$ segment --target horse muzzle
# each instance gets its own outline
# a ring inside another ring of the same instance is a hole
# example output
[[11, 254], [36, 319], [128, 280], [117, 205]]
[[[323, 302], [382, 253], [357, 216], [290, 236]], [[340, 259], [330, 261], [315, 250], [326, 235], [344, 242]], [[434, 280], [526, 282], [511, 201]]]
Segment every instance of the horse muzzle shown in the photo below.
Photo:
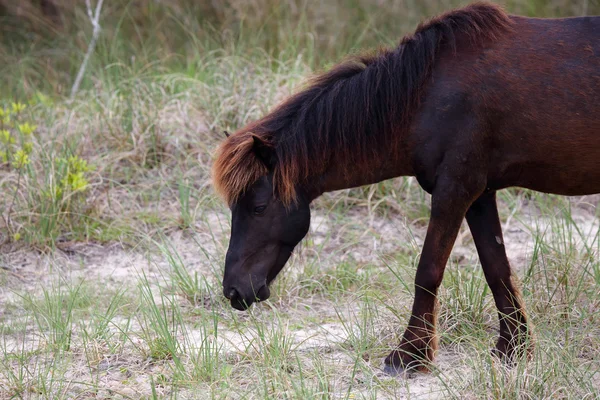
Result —
[[254, 302], [260, 302], [270, 298], [270, 290], [267, 284], [265, 283], [257, 290], [251, 290], [246, 292], [246, 294], [236, 286], [224, 287], [223, 292], [224, 296], [229, 299], [232, 307], [238, 310], [243, 311], [247, 310]]

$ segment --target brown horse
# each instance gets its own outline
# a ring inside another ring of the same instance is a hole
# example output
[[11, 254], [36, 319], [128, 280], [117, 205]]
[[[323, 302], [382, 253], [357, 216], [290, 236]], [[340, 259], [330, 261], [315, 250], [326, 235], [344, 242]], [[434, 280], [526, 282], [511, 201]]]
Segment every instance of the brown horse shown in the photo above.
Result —
[[495, 5], [478, 3], [442, 15], [419, 26], [414, 34], [404, 38], [398, 47], [350, 60], [315, 78], [306, 88], [287, 100], [264, 118], [245, 127], [226, 139], [219, 147], [213, 169], [214, 186], [230, 205], [232, 213], [231, 239], [225, 262], [223, 290], [233, 307], [242, 310], [269, 297], [269, 286], [308, 230], [310, 219], [309, 203], [325, 192], [364, 185], [400, 176], [415, 176], [423, 189], [432, 195], [431, 216], [416, 275], [413, 311], [400, 344], [385, 360], [386, 370], [392, 373], [408, 368], [426, 370], [436, 347], [436, 294], [462, 219], [466, 218], [499, 313], [500, 333], [494, 353], [509, 360], [528, 347], [529, 332], [525, 311], [506, 256], [496, 202], [496, 191], [512, 186], [565, 195], [582, 195], [600, 192], [600, 18], [537, 19], [508, 15]]

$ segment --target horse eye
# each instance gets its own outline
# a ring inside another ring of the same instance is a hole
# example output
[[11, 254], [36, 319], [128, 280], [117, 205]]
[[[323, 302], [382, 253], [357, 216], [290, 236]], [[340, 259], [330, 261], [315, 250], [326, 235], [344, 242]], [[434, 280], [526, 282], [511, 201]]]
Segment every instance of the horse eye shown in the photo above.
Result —
[[254, 209], [254, 214], [259, 215], [263, 213], [266, 209], [266, 206], [262, 205], [264, 206], [259, 206]]

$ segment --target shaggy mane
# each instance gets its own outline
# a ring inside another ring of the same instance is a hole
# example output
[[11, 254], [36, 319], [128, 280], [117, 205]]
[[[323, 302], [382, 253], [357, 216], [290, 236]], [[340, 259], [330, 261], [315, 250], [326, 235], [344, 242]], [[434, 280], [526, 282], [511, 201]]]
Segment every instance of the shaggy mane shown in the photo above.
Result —
[[[306, 88], [285, 101], [263, 118], [241, 129], [222, 142], [217, 151], [212, 173], [215, 190], [231, 205], [260, 177], [272, 172], [275, 195], [287, 205], [295, 202], [297, 185], [307, 182], [309, 178], [322, 175], [333, 160], [348, 173], [359, 168], [367, 173], [377, 154], [391, 156], [390, 149], [396, 149], [418, 106], [422, 92], [441, 47], [455, 49], [458, 45], [478, 46], [489, 40], [494, 40], [510, 29], [512, 23], [508, 15], [498, 6], [487, 3], [475, 3], [466, 7], [443, 14], [419, 25], [414, 34], [404, 37], [397, 48], [381, 50], [374, 54], [355, 57], [339, 64], [329, 71], [310, 80]], [[270, 172], [253, 150], [254, 135], [272, 149], [274, 156], [274, 168]]]

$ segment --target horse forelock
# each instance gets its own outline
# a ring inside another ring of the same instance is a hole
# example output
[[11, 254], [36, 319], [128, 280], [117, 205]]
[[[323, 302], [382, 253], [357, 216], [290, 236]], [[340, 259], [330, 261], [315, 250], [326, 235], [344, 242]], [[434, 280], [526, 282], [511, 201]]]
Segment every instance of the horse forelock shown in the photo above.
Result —
[[254, 144], [254, 138], [252, 132], [248, 131], [244, 131], [233, 134], [221, 143], [217, 149], [216, 156], [212, 169], [212, 173], [213, 185], [216, 191], [228, 204], [232, 204], [255, 182], [261, 177], [268, 173], [266, 165], [256, 156], [253, 148]]

